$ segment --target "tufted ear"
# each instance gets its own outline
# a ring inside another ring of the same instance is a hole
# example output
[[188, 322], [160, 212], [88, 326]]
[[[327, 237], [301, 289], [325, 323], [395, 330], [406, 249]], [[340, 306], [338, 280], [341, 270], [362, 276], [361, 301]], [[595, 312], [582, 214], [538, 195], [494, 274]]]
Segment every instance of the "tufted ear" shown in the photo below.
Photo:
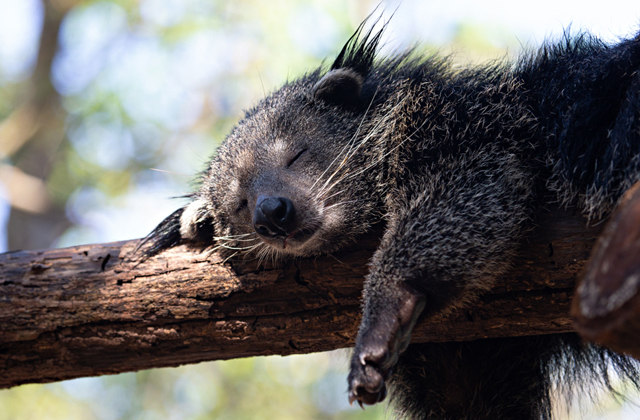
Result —
[[376, 53], [385, 25], [378, 32], [373, 32], [373, 28], [378, 21], [376, 20], [369, 30], [363, 31], [370, 18], [366, 18], [360, 25], [346, 43], [331, 66], [330, 71], [319, 80], [314, 86], [312, 92], [314, 99], [330, 104], [346, 107], [352, 107], [357, 105], [364, 82], [373, 68]]
[[369, 74], [373, 67], [376, 54], [382, 35], [386, 27], [385, 23], [381, 29], [375, 32], [374, 29], [379, 19], [375, 21], [371, 27], [365, 32], [364, 29], [370, 20], [367, 17], [359, 26], [354, 33], [345, 44], [332, 65], [330, 70], [343, 69], [350, 69], [364, 78]]
[[326, 103], [346, 107], [353, 107], [358, 101], [364, 80], [362, 76], [355, 71], [347, 68], [332, 69], [314, 85], [312, 92], [314, 99], [322, 101]]

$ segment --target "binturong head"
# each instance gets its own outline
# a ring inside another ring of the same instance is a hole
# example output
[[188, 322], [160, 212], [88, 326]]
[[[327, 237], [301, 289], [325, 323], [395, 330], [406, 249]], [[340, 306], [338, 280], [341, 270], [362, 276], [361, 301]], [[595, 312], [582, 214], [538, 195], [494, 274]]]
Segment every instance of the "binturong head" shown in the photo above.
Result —
[[286, 84], [262, 100], [245, 114], [220, 147], [200, 179], [200, 189], [190, 196], [191, 202], [168, 217], [145, 239], [144, 252], [148, 257], [184, 241], [217, 246], [224, 256], [239, 253], [268, 259], [291, 256], [309, 256], [333, 251], [350, 242], [380, 220], [380, 203], [385, 190], [381, 156], [386, 154], [380, 133], [386, 129], [380, 117], [387, 96], [380, 90], [381, 78], [373, 74], [374, 56], [382, 32], [362, 34], [361, 26], [344, 47], [329, 70], [318, 69]]

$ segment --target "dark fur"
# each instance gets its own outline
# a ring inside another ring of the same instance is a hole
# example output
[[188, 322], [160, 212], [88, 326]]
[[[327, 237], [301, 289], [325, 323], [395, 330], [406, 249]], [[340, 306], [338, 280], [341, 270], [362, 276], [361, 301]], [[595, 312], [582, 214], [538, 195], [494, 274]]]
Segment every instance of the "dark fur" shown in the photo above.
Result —
[[438, 419], [536, 419], [550, 417], [550, 371], [560, 372], [566, 383], [600, 382], [609, 387], [607, 364], [637, 384], [638, 372], [629, 358], [583, 344], [572, 334], [408, 346], [416, 319], [435, 315], [472, 302], [478, 293], [490, 288], [509, 267], [516, 247], [524, 239], [539, 208], [551, 202], [580, 207], [590, 216], [607, 216], [625, 190], [640, 178], [640, 37], [609, 46], [585, 34], [565, 38], [513, 63], [501, 63], [455, 71], [445, 59], [408, 54], [374, 60], [380, 33], [362, 32], [362, 26], [344, 47], [328, 72], [320, 68], [282, 87], [248, 111], [213, 158], [191, 203], [167, 218], [147, 239], [147, 255], [152, 255], [183, 240], [216, 244], [225, 255], [244, 254], [262, 259], [300, 257], [335, 251], [383, 220], [387, 225], [381, 244], [373, 257], [364, 290], [363, 320], [357, 338], [349, 379], [350, 399], [371, 404], [384, 399], [389, 381], [401, 417]]

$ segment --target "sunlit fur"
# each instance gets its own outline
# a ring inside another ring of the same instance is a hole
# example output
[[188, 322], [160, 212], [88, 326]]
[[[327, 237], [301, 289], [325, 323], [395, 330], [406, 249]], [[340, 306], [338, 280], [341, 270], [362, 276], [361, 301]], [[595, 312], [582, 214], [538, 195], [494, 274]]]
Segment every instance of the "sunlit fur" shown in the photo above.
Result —
[[[605, 217], [613, 209], [622, 193], [640, 177], [640, 38], [607, 45], [586, 34], [569, 35], [513, 62], [499, 62], [459, 71], [444, 58], [419, 56], [411, 52], [388, 58], [375, 58], [380, 32], [364, 32], [361, 26], [329, 69], [321, 67], [290, 82], [257, 103], [233, 129], [201, 177], [201, 186], [192, 196], [192, 203], [168, 217], [145, 241], [147, 256], [182, 242], [199, 242], [226, 255], [268, 261], [330, 253], [356, 240], [376, 224], [385, 223], [385, 231], [365, 282], [363, 316], [349, 376], [352, 398], [369, 403], [385, 398], [377, 388], [364, 397], [364, 385], [388, 377], [399, 417], [435, 419], [549, 419], [552, 376], [579, 388], [595, 382], [611, 388], [610, 369], [638, 384], [636, 365], [628, 358], [600, 348], [584, 345], [572, 334], [487, 340], [468, 343], [426, 344], [405, 348], [379, 338], [390, 332], [394, 337], [408, 285], [427, 302], [421, 317], [438, 316], [457, 307], [472, 305], [477, 295], [493, 286], [510, 266], [516, 247], [527, 237], [537, 213], [550, 203], [577, 207], [593, 218]], [[253, 229], [252, 215], [260, 195], [288, 197], [295, 204], [295, 232], [285, 238], [264, 238]], [[385, 364], [375, 364], [373, 354], [384, 355]]]

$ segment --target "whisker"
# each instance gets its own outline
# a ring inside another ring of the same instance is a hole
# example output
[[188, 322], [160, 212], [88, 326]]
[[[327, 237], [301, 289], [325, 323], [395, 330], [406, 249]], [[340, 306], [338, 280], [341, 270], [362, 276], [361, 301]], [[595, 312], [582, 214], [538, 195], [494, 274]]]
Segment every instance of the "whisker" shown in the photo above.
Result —
[[260, 244], [257, 244], [252, 246], [244, 247], [235, 247], [229, 246], [225, 244], [218, 245], [220, 246], [218, 247], [221, 248], [232, 250], [236, 250], [240, 251], [250, 249]]
[[316, 195], [320, 199], [323, 193], [330, 190], [339, 183], [345, 174], [333, 184], [327, 188], [327, 186], [342, 167], [348, 162], [350, 158], [354, 156], [358, 150], [372, 138], [376, 137], [379, 132], [380, 127], [386, 124], [391, 115], [393, 115], [396, 109], [403, 105], [405, 100], [399, 102], [389, 111], [385, 117], [380, 119], [377, 123], [362, 140], [354, 150], [350, 150], [348, 154], [344, 158], [338, 167], [325, 182]]
[[238, 239], [232, 239], [234, 238], [229, 239], [225, 238], [215, 238], [213, 239], [220, 240], [224, 240], [238, 242], [247, 242], [259, 240], [259, 238]]
[[264, 260], [268, 254], [269, 252], [269, 246], [266, 246], [266, 247], [259, 250], [258, 253], [258, 266], [261, 266]]
[[328, 166], [325, 170], [318, 178], [311, 187], [310, 189], [313, 189], [317, 183], [333, 165], [340, 157], [347, 147], [349, 147], [347, 154], [350, 152], [352, 146], [355, 142], [365, 120], [373, 104], [380, 87], [378, 86], [374, 93], [372, 98], [360, 122], [356, 131], [352, 137], [338, 154]]
[[346, 190], [342, 189], [344, 190], [341, 190], [329, 196], [324, 198], [325, 201], [327, 201], [336, 196], [344, 192]]
[[345, 201], [333, 204], [329, 206], [325, 207], [325, 210], [328, 210], [332, 208], [337, 206], [352, 203], [365, 201], [360, 199], [361, 200], [353, 200]]
[[350, 174], [346, 179], [350, 179], [366, 171], [375, 166], [381, 162], [390, 154], [396, 150], [400, 147], [407, 141], [411, 139], [413, 135], [414, 135], [425, 125], [428, 120], [426, 120], [409, 135], [407, 137], [394, 147], [375, 161], [369, 165], [355, 173]]
[[217, 237], [214, 236], [213, 239], [216, 240], [229, 240], [237, 238], [240, 238], [256, 234], [256, 232], [252, 232], [250, 233], [241, 234], [237, 235], [229, 235]]
[[149, 168], [149, 170], [154, 171], [160, 172], [177, 175], [183, 176], [192, 177], [192, 175], [181, 173], [173, 171], [165, 170], [157, 168]]
[[238, 252], [235, 252], [235, 253], [231, 255], [224, 260], [223, 261], [222, 263], [224, 264], [225, 263], [230, 259], [234, 257], [234, 256], [238, 254]]

